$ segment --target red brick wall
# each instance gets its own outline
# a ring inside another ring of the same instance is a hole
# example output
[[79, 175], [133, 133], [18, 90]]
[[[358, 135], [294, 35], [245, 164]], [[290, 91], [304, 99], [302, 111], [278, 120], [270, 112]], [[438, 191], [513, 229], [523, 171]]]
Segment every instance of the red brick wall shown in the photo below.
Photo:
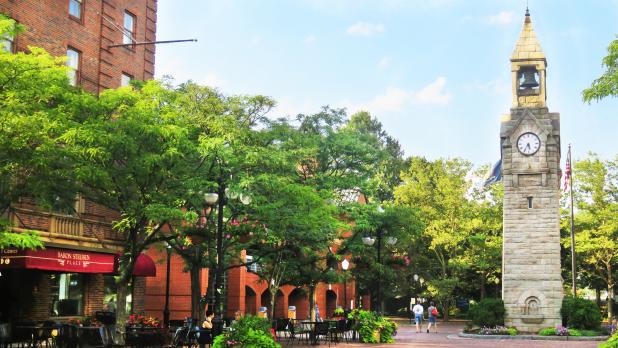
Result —
[[108, 48], [109, 45], [122, 43], [122, 35], [121, 31], [125, 10], [136, 16], [135, 42], [155, 41], [157, 0], [87, 0], [83, 2], [82, 22], [70, 17], [68, 13], [69, 0], [5, 0], [0, 3], [0, 12], [6, 14], [27, 27], [26, 32], [19, 34], [15, 41], [18, 50], [27, 50], [28, 45], [42, 47], [55, 56], [65, 56], [67, 47], [71, 46], [81, 52], [81, 72], [79, 78], [79, 84], [93, 93], [98, 93], [105, 88], [115, 88], [120, 86], [120, 79], [123, 72], [141, 80], [151, 79], [154, 75], [155, 45]]

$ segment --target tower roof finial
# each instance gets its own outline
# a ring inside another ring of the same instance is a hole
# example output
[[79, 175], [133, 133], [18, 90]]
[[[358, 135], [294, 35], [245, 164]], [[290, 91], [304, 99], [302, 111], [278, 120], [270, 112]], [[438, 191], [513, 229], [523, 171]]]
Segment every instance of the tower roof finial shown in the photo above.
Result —
[[528, 6], [526, 8], [525, 16], [528, 17], [530, 16], [530, 14]]

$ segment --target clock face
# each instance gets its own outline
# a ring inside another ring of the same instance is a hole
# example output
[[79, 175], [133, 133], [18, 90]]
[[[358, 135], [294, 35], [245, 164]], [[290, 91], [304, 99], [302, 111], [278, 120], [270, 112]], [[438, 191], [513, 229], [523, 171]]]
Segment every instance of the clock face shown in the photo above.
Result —
[[529, 132], [521, 134], [517, 141], [517, 146], [519, 150], [522, 154], [529, 156], [535, 154], [539, 150], [540, 146], [540, 139], [536, 134]]

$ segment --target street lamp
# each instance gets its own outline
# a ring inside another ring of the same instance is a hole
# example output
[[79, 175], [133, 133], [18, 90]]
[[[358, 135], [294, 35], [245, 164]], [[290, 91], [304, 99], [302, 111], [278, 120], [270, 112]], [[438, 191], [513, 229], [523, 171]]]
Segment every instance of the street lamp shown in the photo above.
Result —
[[170, 270], [171, 258], [172, 248], [170, 244], [167, 244], [166, 250], [167, 252], [166, 285], [165, 300], [165, 305], [163, 313], [164, 326], [169, 329], [169, 324], [170, 314], [169, 307], [170, 285]]
[[346, 259], [345, 258], [342, 262], [341, 266], [343, 271], [344, 271], [344, 310], [346, 310], [348, 305], [347, 302], [347, 271], [349, 267], [349, 261]]
[[[367, 236], [362, 239], [363, 243], [371, 247], [377, 239], [377, 264], [382, 265], [381, 255], [382, 235], [383, 232], [382, 229], [378, 229], [376, 238], [375, 239], [371, 237]], [[381, 280], [382, 279], [378, 279], [377, 286], [377, 295], [376, 293], [377, 300], [378, 312], [382, 312], [381, 286]], [[394, 245], [397, 241], [397, 237], [387, 237], [385, 242], [389, 245]], [[382, 213], [385, 210], [381, 207], [378, 207], [378, 212]], [[381, 273], [378, 273], [380, 277], [381, 278]]]
[[250, 205], [252, 200], [250, 196], [244, 193], [239, 193], [229, 188], [226, 188], [224, 183], [220, 180], [218, 188], [218, 192], [206, 193], [204, 195], [204, 202], [212, 208], [217, 207], [216, 238], [216, 255], [217, 259], [216, 264], [216, 268], [214, 274], [214, 284], [209, 283], [208, 287], [214, 289], [215, 304], [221, 308], [215, 308], [221, 316], [222, 305], [221, 297], [223, 290], [223, 265], [224, 261], [223, 244], [224, 212], [224, 208], [229, 199], [238, 199], [242, 205]]

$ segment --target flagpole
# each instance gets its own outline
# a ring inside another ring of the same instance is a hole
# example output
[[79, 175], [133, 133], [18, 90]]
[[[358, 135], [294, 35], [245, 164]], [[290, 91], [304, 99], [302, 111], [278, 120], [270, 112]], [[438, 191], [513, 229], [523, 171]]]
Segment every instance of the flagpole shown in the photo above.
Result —
[[570, 224], [571, 250], [572, 286], [573, 296], [577, 298], [576, 287], [576, 260], [575, 247], [574, 224], [574, 216], [573, 193], [573, 166], [571, 152], [571, 144], [569, 144], [568, 154], [568, 158], [567, 158], [569, 166], [567, 175], [568, 175], [570, 190], [570, 203], [571, 209]]

